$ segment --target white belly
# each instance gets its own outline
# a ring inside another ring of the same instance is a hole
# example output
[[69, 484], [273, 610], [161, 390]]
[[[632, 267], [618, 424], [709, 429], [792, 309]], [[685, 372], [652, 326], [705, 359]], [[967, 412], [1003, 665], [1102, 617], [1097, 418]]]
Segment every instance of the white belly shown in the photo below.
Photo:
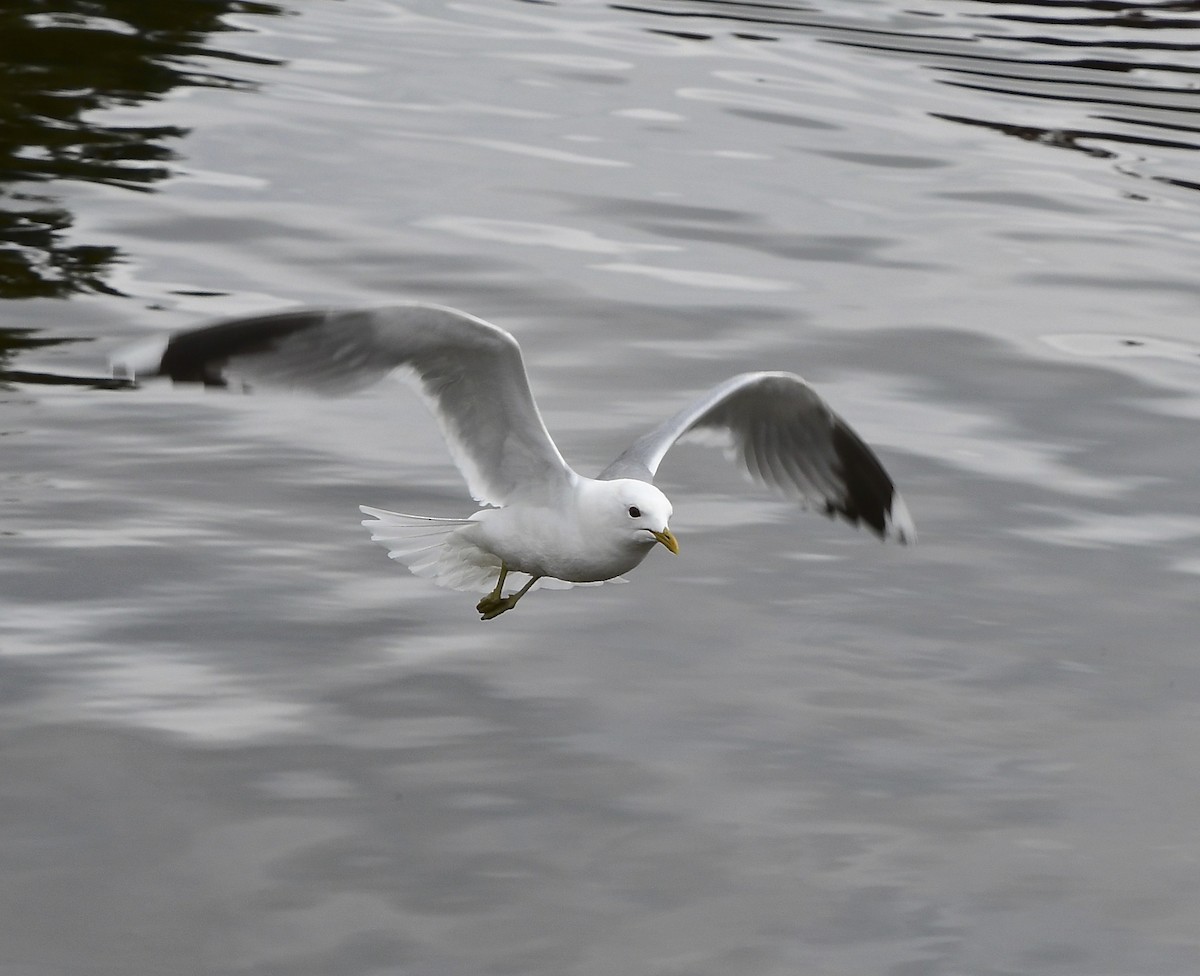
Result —
[[524, 507], [518, 512], [508, 509], [486, 510], [477, 514], [475, 524], [462, 531], [463, 537], [503, 560], [509, 569], [535, 576], [546, 576], [577, 583], [604, 581], [621, 575], [633, 569], [643, 560], [654, 544], [653, 538], [643, 544], [623, 542], [618, 545], [603, 545], [584, 538], [573, 523], [562, 518], [562, 513]]

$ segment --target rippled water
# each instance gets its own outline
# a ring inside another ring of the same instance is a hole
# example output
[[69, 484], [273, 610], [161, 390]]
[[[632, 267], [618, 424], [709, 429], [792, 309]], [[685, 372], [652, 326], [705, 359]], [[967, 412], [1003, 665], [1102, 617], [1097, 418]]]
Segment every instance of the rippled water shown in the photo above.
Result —
[[[110, 2], [2, 15], [9, 142], [0, 156], [0, 367], [0, 790], [0, 973], [8, 974], [787, 974], [1190, 976], [1200, 969], [1200, 743], [1197, 272], [1196, 91], [1200, 14], [1192, 3], [851, 2], [446, 3], [382, 0], [147, 5]], [[749, 489], [709, 451], [681, 447], [662, 468], [684, 553], [651, 557], [627, 585], [532, 594], [517, 612], [481, 625], [468, 595], [439, 590], [391, 565], [358, 527], [357, 504], [459, 515], [469, 500], [431, 424], [409, 394], [385, 388], [340, 401], [206, 395], [182, 388], [104, 389], [104, 357], [125, 342], [224, 315], [310, 302], [369, 303], [418, 298], [464, 307], [518, 334], [549, 426], [569, 460], [591, 472], [694, 391], [743, 368], [801, 370], [877, 448], [900, 484], [922, 534], [917, 548], [888, 547]]]

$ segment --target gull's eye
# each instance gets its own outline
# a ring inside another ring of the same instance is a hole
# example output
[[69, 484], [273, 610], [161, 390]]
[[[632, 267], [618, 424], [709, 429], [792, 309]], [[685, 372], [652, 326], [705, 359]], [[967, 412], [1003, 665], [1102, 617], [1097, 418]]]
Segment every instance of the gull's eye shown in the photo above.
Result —
[[641, 515], [640, 509], [635, 506], [631, 506], [628, 510], [629, 516], [633, 518], [639, 518]]

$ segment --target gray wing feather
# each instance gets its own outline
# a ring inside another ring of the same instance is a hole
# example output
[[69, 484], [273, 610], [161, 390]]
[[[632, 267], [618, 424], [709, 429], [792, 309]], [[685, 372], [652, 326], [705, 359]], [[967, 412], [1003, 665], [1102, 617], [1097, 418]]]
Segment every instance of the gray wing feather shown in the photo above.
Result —
[[764, 372], [738, 375], [709, 390], [636, 441], [598, 476], [602, 479], [630, 478], [652, 482], [665, 453], [680, 439], [692, 434], [721, 433], [729, 439], [733, 456], [753, 478], [831, 516], [841, 516], [853, 524], [865, 524], [881, 537], [894, 537], [903, 542], [915, 541], [915, 529], [903, 500], [875, 454], [802, 378], [792, 373]]
[[133, 378], [135, 374], [164, 375], [178, 381], [220, 386], [235, 384], [305, 389], [336, 395], [367, 387], [399, 368], [407, 368], [427, 400], [474, 498], [486, 503], [503, 506], [514, 494], [532, 495], [557, 490], [575, 478], [550, 437], [530, 390], [519, 346], [508, 332], [471, 315], [441, 306], [414, 304], [362, 310], [310, 309], [226, 321], [172, 336], [166, 345], [140, 346], [113, 358], [114, 371]]

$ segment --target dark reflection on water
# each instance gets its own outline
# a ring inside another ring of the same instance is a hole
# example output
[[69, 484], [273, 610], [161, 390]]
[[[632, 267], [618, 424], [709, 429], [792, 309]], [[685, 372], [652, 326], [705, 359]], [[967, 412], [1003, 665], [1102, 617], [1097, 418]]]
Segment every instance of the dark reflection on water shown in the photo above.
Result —
[[35, 335], [32, 329], [0, 329], [0, 367], [7, 363], [13, 354], [25, 350], [57, 345], [72, 341], [68, 339], [53, 337], [40, 337]]
[[[971, 112], [926, 109], [931, 117], [1115, 161], [1120, 173], [1192, 190], [1200, 185], [1190, 174], [1192, 162], [1175, 160], [1200, 148], [1191, 81], [1200, 68], [1192, 59], [1173, 56], [1200, 51], [1193, 22], [1184, 15], [1197, 9], [1194, 3], [1041, 5], [998, 2], [917, 5], [903, 11], [880, 10], [874, 21], [804, 5], [727, 3], [716, 0], [653, 0], [645, 3], [613, 3], [611, 8], [640, 15], [647, 31], [700, 41], [727, 31], [744, 40], [770, 42], [797, 32], [813, 33], [828, 42], [921, 61], [947, 86], [1053, 107], [1054, 125], [1013, 116], [1013, 102], [994, 100], [970, 103]], [[109, 274], [121, 255], [111, 243], [82, 244], [71, 239], [75, 217], [60, 195], [40, 188], [56, 181], [94, 182], [134, 190], [150, 190], [169, 177], [186, 129], [177, 125], [107, 124], [99, 110], [145, 104], [181, 87], [249, 88], [236, 70], [237, 63], [276, 64], [271, 58], [223, 50], [211, 44], [212, 36], [239, 29], [227, 19], [232, 14], [279, 15], [284, 8], [269, 2], [196, 2], [149, 4], [128, 0], [74, 0], [49, 12], [17, 6], [0, 13], [0, 60], [5, 94], [0, 108], [0, 297], [40, 297], [110, 291]], [[1076, 59], [1046, 59], [1043, 48], [1086, 50]], [[1156, 159], [1122, 158], [1138, 149], [1154, 150]], [[752, 118], [755, 109], [731, 104], [729, 113]], [[788, 116], [791, 125], [827, 125]], [[1031, 23], [1047, 29], [1035, 35], [1023, 31]], [[688, 22], [686, 31], [661, 26]], [[760, 113], [764, 121], [786, 121]], [[811, 244], [800, 241], [800, 257]]]
[[[1123, 145], [1190, 152], [1200, 149], [1200, 142], [1179, 134], [1200, 132], [1191, 78], [1200, 70], [1194, 59], [1168, 59], [1167, 54], [1200, 52], [1200, 23], [1177, 15], [1197, 11], [1195, 2], [1132, 5], [1123, 3], [1048, 4], [1071, 11], [1090, 8], [1107, 14], [1100, 16], [1047, 15], [1022, 12], [1029, 4], [986, 0], [945, 8], [917, 5], [899, 13], [882, 13], [878, 24], [842, 18], [809, 6], [725, 3], [720, 0], [615, 4], [615, 8], [662, 18], [715, 22], [725, 29], [730, 22], [759, 27], [766, 25], [814, 33], [829, 42], [918, 60], [945, 75], [941, 83], [984, 93], [1082, 107], [1086, 119], [1111, 125], [1081, 124], [1078, 118], [1065, 117], [1061, 125], [1039, 127], [1011, 117], [1012, 102], [993, 106], [1006, 115], [987, 117], [929, 111], [932, 117], [1103, 157], [1121, 156]], [[1120, 51], [1120, 56], [1049, 60], [1039, 55], [1041, 47]], [[1186, 189], [1200, 188], [1195, 180], [1146, 170], [1144, 162], [1134, 160], [1125, 175], [1145, 177]], [[1015, 34], [1003, 29], [1008, 23], [1034, 23], [1055, 29], [1053, 34]], [[748, 34], [733, 27], [732, 33], [745, 40], [777, 41], [787, 34]], [[712, 32], [670, 31], [674, 36], [694, 40], [712, 38]], [[1180, 32], [1180, 41], [1145, 36], [1151, 30]], [[933, 34], [918, 27], [935, 17], [943, 30]], [[1138, 82], [1115, 82], [1110, 75], [1137, 73]], [[1169, 138], [1145, 130], [1170, 130]]]
[[19, 353], [89, 340], [82, 338], [61, 336], [47, 337], [37, 335], [35, 329], [17, 328], [0, 328], [0, 390], [7, 389], [11, 384], [18, 383], [43, 385], [82, 386], [93, 388], [116, 389], [130, 388], [131, 384], [123, 380], [116, 380], [107, 376], [81, 376], [8, 368], [12, 358]]
[[995, 19], [1034, 24], [1049, 24], [1057, 26], [1118, 27], [1136, 30], [1171, 29], [1195, 29], [1196, 21], [1175, 16], [1181, 13], [1195, 13], [1199, 6], [1192, 0], [1178, 0], [1174, 2], [1147, 3], [1109, 2], [1073, 2], [1066, 5], [1059, 0], [1023, 0], [1018, 4], [1003, 0], [977, 0], [977, 2], [999, 7], [1054, 7], [1060, 10], [1091, 10], [1105, 13], [1099, 16], [1083, 16], [1063, 13], [1055, 16], [1014, 12], [991, 14]]
[[48, 9], [39, 3], [9, 4], [0, 14], [0, 286], [0, 298], [54, 297], [84, 291], [111, 291], [104, 278], [120, 255], [114, 246], [76, 244], [68, 240], [75, 216], [56, 194], [38, 188], [58, 180], [90, 182], [146, 191], [171, 175], [170, 163], [176, 158], [174, 143], [188, 133], [177, 125], [131, 125], [106, 123], [99, 111], [157, 100], [178, 87], [247, 88], [235, 74], [214, 68], [214, 62], [274, 63], [209, 46], [209, 35], [237, 29], [225, 20], [232, 13], [279, 14], [281, 7], [257, 1], [145, 3], [140, 0], [70, 0]]

